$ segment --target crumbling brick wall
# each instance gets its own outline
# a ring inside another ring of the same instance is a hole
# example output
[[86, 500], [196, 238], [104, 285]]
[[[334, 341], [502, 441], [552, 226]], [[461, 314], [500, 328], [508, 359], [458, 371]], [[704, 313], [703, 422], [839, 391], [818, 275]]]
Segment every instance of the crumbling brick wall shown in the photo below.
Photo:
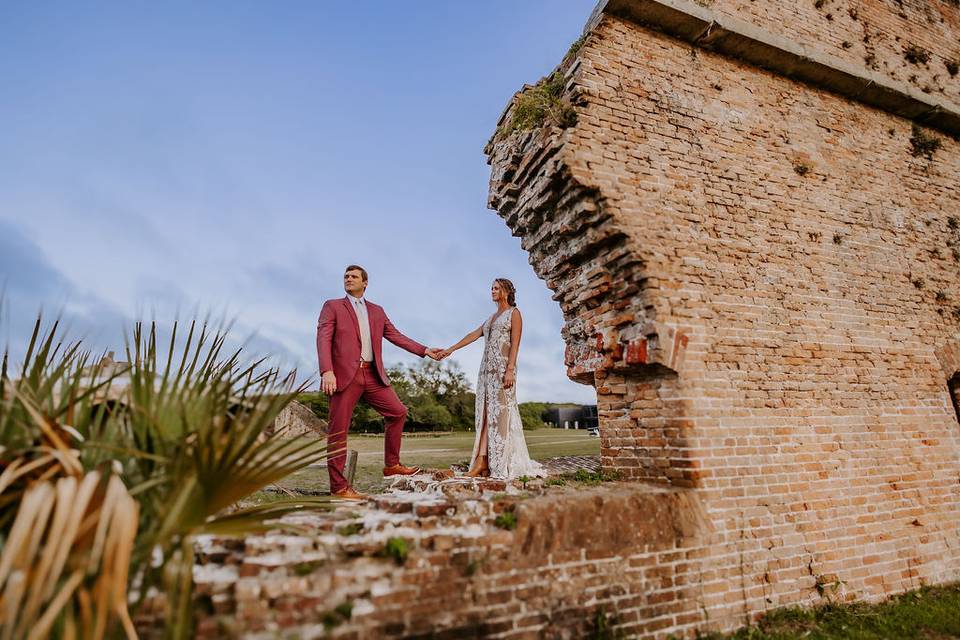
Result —
[[[274, 531], [240, 540], [204, 539], [198, 545], [194, 574], [198, 638], [345, 638], [378, 640], [382, 638], [561, 638], [600, 637], [612, 628], [630, 636], [650, 636], [693, 628], [700, 623], [703, 598], [702, 559], [710, 554], [697, 541], [710, 530], [697, 495], [687, 490], [619, 483], [593, 487], [545, 487], [540, 479], [528, 483], [525, 496], [504, 494], [505, 482], [492, 480], [471, 484], [456, 480], [431, 483], [401, 479], [398, 484], [410, 490], [377, 497], [373, 505], [347, 505], [331, 513], [306, 513], [289, 517]], [[494, 524], [506, 512], [514, 515], [515, 528]], [[388, 543], [403, 539], [404, 556], [389, 552]], [[140, 621], [144, 637], [153, 637], [149, 620]]]
[[[623, 0], [601, 3], [584, 44], [558, 67], [568, 80], [563, 97], [577, 110], [576, 124], [509, 132], [510, 108], [487, 149], [492, 169], [490, 203], [515, 233], [564, 311], [569, 375], [598, 389], [603, 467], [636, 479], [689, 487], [703, 497], [715, 529], [706, 561], [717, 580], [704, 605], [715, 625], [776, 606], [828, 597], [869, 599], [928, 583], [960, 579], [960, 428], [947, 383], [957, 373], [960, 336], [960, 146], [954, 138], [959, 80], [938, 67], [936, 96], [898, 84], [903, 44], [920, 42], [936, 61], [956, 56], [960, 8], [949, 2], [828, 2], [827, 8], [770, 2], [655, 2]], [[765, 69], [734, 54], [753, 38], [788, 48], [800, 43], [822, 66], [803, 83], [785, 76], [804, 56], [785, 57]], [[714, 52], [698, 46], [716, 23], [731, 31], [746, 23], [740, 43]], [[897, 100], [857, 96], [848, 79], [859, 74], [868, 86], [882, 72]], [[860, 42], [867, 24], [888, 34], [874, 39], [880, 72], [842, 42]], [[938, 131], [898, 116], [909, 102], [921, 112], [935, 102]], [[704, 15], [703, 4], [717, 13], [688, 38], [676, 12]], [[662, 34], [650, 27], [662, 4], [672, 11]]]

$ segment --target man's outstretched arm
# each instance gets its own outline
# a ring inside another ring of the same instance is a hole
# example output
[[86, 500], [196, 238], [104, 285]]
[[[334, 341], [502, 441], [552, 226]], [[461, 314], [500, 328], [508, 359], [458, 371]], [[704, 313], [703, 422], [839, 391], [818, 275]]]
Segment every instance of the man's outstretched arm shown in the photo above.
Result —
[[400, 332], [384, 314], [385, 321], [383, 334], [384, 338], [399, 347], [413, 354], [421, 357], [428, 356], [436, 358], [436, 350], [428, 348], [421, 344], [409, 338]]

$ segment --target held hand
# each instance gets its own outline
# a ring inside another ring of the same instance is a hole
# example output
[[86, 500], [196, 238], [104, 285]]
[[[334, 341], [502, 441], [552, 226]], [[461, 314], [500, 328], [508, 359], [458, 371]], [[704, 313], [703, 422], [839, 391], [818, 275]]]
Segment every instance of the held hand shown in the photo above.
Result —
[[441, 360], [446, 358], [450, 356], [454, 350], [450, 349], [442, 349], [441, 351], [440, 349], [440, 354]]
[[440, 350], [433, 348], [427, 348], [424, 355], [433, 359], [437, 361], [441, 360], [440, 354]]
[[337, 391], [337, 382], [336, 377], [333, 371], [327, 371], [322, 374], [321, 385], [321, 391], [327, 395], [331, 395]]
[[510, 388], [514, 386], [515, 382], [515, 374], [514, 369], [508, 368], [505, 373], [503, 380], [503, 384], [504, 388]]

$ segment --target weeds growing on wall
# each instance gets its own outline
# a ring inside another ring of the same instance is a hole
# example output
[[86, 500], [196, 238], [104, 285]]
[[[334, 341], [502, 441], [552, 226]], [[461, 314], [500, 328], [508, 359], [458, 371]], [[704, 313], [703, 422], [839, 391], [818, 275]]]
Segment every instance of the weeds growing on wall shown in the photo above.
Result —
[[931, 55], [929, 51], [915, 44], [909, 44], [904, 50], [904, 58], [912, 64], [926, 64], [930, 59]]
[[583, 35], [573, 42], [564, 56], [564, 60], [566, 60], [576, 56], [584, 44], [586, 40], [587, 36]]
[[518, 95], [512, 108], [510, 120], [497, 130], [497, 136], [509, 135], [517, 131], [533, 130], [549, 124], [564, 128], [572, 126], [576, 123], [576, 110], [563, 96], [567, 80], [564, 71], [586, 42], [587, 37], [585, 34], [572, 43], [557, 70], [542, 79], [534, 86], [526, 89]]
[[941, 148], [942, 144], [941, 140], [925, 132], [922, 128], [917, 125], [912, 125], [912, 135], [910, 140], [911, 148], [911, 155], [915, 157], [925, 157], [929, 160], [933, 160], [933, 154]]
[[540, 128], [546, 124], [550, 124], [565, 128], [576, 124], [576, 113], [572, 106], [562, 98], [566, 78], [561, 72], [555, 71], [532, 87], [527, 89], [518, 96], [512, 110], [510, 119], [501, 133], [508, 135], [516, 131], [524, 131]]
[[514, 530], [517, 525], [517, 521], [516, 514], [511, 510], [509, 511], [505, 511], [497, 515], [494, 521], [495, 526], [502, 529], [509, 530]]
[[608, 613], [603, 607], [597, 609], [592, 622], [592, 632], [590, 636], [591, 640], [621, 640], [626, 637], [625, 633], [616, 628], [619, 623], [616, 615], [612, 613]]
[[392, 558], [397, 565], [403, 565], [407, 559], [409, 551], [407, 542], [404, 538], [398, 537], [391, 537], [386, 542], [384, 548], [377, 554], [383, 557]]

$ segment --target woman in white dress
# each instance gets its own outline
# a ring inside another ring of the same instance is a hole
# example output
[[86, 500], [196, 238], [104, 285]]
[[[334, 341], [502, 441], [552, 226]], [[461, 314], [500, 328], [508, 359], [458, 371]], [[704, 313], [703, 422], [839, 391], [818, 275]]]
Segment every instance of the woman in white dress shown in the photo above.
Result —
[[443, 353], [444, 357], [482, 337], [486, 340], [477, 382], [476, 395], [476, 437], [468, 473], [469, 477], [490, 476], [501, 479], [511, 479], [521, 477], [541, 477], [547, 475], [541, 464], [530, 460], [516, 398], [516, 365], [522, 330], [522, 317], [516, 306], [514, 285], [506, 278], [498, 278], [492, 283], [491, 296], [498, 310], [481, 325]]

